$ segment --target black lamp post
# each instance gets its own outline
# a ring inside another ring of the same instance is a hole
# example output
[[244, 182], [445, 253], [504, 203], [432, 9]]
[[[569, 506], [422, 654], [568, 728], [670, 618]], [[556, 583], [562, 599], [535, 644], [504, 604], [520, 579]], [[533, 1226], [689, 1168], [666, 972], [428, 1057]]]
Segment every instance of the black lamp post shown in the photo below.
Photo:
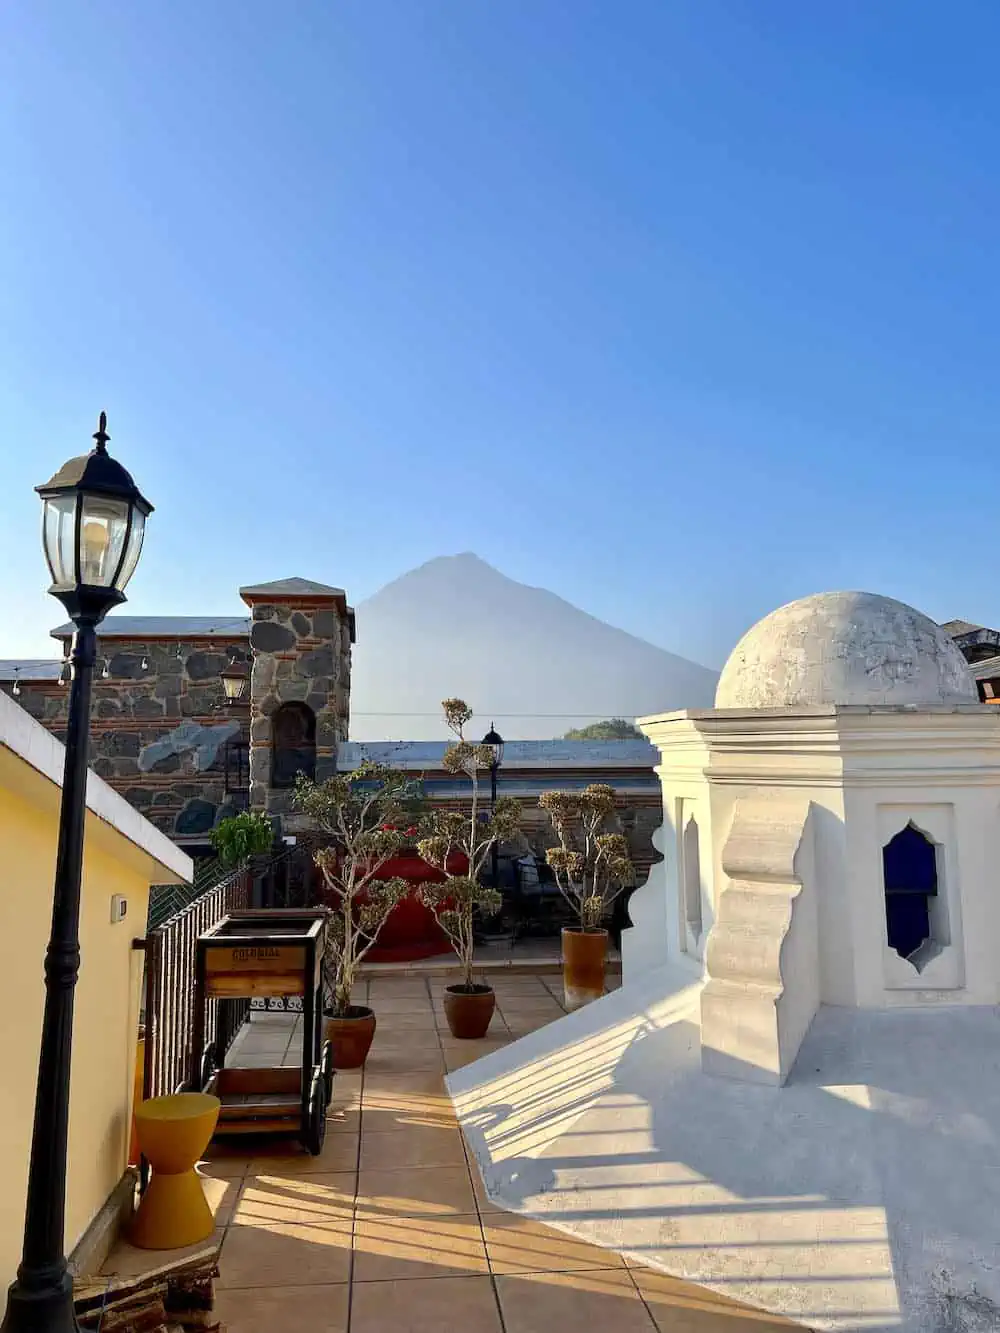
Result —
[[[497, 775], [502, 762], [504, 747], [504, 742], [491, 721], [491, 727], [483, 739], [482, 744], [491, 747], [493, 752], [493, 759], [490, 767], [491, 779], [491, 814], [495, 809], [497, 798]], [[491, 863], [492, 883], [494, 888], [498, 888], [498, 874], [499, 850], [498, 843], [494, 841], [491, 848]]]
[[27, 1192], [22, 1258], [14, 1284], [10, 1286], [2, 1333], [69, 1333], [76, 1328], [72, 1283], [64, 1252], [65, 1193], [74, 994], [79, 968], [79, 922], [92, 678], [96, 656], [96, 628], [110, 608], [125, 601], [124, 589], [136, 567], [141, 550], [146, 517], [152, 510], [126, 470], [107, 455], [106, 416], [102, 411], [92, 453], [70, 460], [47, 484], [36, 488], [43, 501], [43, 546], [53, 582], [49, 591], [63, 603], [76, 626], [72, 655], [73, 678], [70, 696], [50, 938], [44, 964], [46, 989]]

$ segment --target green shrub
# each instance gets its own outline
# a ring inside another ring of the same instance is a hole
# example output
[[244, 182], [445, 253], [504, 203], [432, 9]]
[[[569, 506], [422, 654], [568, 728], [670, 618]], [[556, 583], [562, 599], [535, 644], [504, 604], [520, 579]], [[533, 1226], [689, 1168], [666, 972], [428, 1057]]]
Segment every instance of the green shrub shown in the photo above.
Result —
[[261, 813], [242, 812], [237, 815], [223, 820], [212, 830], [209, 836], [213, 847], [222, 863], [231, 867], [243, 864], [252, 856], [270, 851], [274, 841], [274, 831], [270, 820]]

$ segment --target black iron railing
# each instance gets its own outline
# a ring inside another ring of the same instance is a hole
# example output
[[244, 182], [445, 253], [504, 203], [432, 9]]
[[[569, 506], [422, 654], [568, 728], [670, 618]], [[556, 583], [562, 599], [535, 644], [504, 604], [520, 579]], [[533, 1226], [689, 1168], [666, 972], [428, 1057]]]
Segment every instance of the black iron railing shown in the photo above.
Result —
[[318, 875], [315, 868], [311, 849], [307, 841], [289, 846], [254, 875], [254, 906], [263, 908], [292, 909], [306, 908], [318, 905]]
[[165, 924], [231, 873], [216, 856], [195, 860], [194, 878], [190, 884], [155, 885], [151, 888], [146, 928], [148, 933]]
[[[188, 1086], [204, 1053], [192, 1051], [195, 977], [195, 946], [199, 935], [218, 923], [228, 913], [250, 907], [252, 875], [244, 868], [228, 874], [146, 935], [143, 1098], [171, 1094]], [[214, 1046], [217, 1060], [221, 1062], [249, 1014], [249, 1000], [210, 1000], [206, 1007], [206, 1041]]]

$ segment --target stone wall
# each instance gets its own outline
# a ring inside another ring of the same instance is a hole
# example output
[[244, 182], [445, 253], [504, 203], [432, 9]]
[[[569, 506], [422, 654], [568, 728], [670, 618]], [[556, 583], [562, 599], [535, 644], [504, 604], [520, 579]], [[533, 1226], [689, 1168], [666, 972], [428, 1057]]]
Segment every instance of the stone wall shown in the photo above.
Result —
[[250, 698], [250, 807], [285, 817], [291, 812], [291, 791], [271, 786], [272, 764], [273, 716], [283, 704], [300, 703], [310, 709], [315, 719], [315, 778], [321, 782], [336, 771], [338, 745], [348, 738], [351, 656], [351, 616], [342, 596], [316, 594], [277, 601], [248, 589], [241, 591], [252, 612], [250, 643], [253, 653]]
[[[628, 841], [631, 860], [635, 870], [637, 883], [642, 883], [649, 873], [650, 867], [661, 858], [653, 845], [653, 834], [663, 821], [662, 802], [658, 794], [648, 795], [631, 792], [618, 792], [616, 796], [616, 812], [620, 827]], [[558, 842], [546, 813], [538, 807], [538, 796], [518, 796], [522, 808], [521, 831], [528, 848], [536, 855], [543, 856], [546, 848], [556, 846]], [[428, 799], [435, 807], [466, 810], [469, 802], [455, 798], [439, 799], [429, 794]], [[600, 781], [608, 781], [607, 774], [601, 774]], [[508, 795], [501, 786], [500, 795]]]
[[[249, 646], [247, 638], [165, 639], [111, 639], [100, 637], [92, 703], [90, 761], [93, 768], [161, 830], [175, 838], [203, 837], [222, 818], [246, 807], [246, 793], [226, 792], [226, 747], [228, 741], [246, 740], [246, 707], [228, 710], [219, 673], [234, 657], [246, 661]], [[64, 683], [23, 681], [17, 698], [22, 707], [64, 741], [69, 689]]]

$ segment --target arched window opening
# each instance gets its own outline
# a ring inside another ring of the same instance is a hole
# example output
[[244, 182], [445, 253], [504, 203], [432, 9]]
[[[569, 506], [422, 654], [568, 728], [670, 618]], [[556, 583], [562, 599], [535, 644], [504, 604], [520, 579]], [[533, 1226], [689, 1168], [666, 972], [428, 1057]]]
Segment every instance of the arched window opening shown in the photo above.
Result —
[[274, 713], [272, 721], [272, 759], [271, 788], [292, 788], [299, 773], [312, 780], [315, 776], [315, 717], [311, 709], [304, 704], [295, 702], [283, 705]]
[[684, 824], [681, 847], [683, 897], [686, 933], [686, 951], [700, 956], [703, 930], [703, 920], [699, 833], [697, 821], [692, 814]]
[[897, 954], [915, 966], [918, 971], [949, 942], [944, 904], [939, 895], [937, 844], [910, 822], [883, 847], [883, 876], [888, 944]]

